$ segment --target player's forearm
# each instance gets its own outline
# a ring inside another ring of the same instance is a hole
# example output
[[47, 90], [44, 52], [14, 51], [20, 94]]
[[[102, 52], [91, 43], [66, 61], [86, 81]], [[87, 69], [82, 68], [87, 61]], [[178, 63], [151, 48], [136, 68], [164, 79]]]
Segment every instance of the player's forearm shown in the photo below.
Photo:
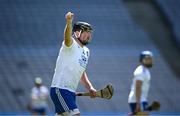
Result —
[[135, 89], [136, 95], [136, 102], [139, 103], [140, 103], [141, 95], [141, 90], [142, 82], [140, 81], [136, 81], [136, 89], [135, 87], [136, 91]]
[[140, 103], [140, 101], [141, 91], [138, 89], [136, 89], [136, 102], [139, 103]]
[[85, 86], [87, 90], [89, 90], [93, 87], [90, 81], [87, 76], [86, 72], [84, 72], [81, 78], [81, 83]]
[[70, 46], [72, 41], [71, 39], [72, 31], [72, 22], [71, 21], [67, 21], [64, 32], [64, 36], [65, 44], [68, 46]]

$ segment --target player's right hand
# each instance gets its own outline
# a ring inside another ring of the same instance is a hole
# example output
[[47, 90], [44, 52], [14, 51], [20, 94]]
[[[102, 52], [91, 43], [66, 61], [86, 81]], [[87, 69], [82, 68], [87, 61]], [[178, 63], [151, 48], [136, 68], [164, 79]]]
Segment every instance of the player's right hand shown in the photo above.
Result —
[[74, 15], [72, 12], [68, 12], [65, 17], [66, 17], [67, 22], [68, 21], [71, 21], [72, 22]]
[[97, 90], [93, 87], [92, 86], [89, 90], [91, 99], [92, 98], [95, 98], [96, 96], [96, 94]]

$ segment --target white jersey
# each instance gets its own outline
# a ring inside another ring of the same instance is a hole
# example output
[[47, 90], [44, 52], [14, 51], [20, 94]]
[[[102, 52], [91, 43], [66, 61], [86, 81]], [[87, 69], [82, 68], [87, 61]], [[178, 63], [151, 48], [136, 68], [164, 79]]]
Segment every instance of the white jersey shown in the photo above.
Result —
[[148, 93], [150, 85], [150, 79], [151, 77], [149, 69], [143, 66], [143, 65], [139, 65], [141, 66], [138, 66], [134, 72], [134, 76], [133, 81], [131, 86], [131, 90], [129, 96], [128, 102], [131, 103], [136, 103], [136, 98], [135, 91], [136, 81], [138, 80], [142, 81], [141, 96], [140, 101], [141, 99], [141, 102], [147, 101]]
[[86, 68], [88, 62], [89, 54], [90, 56], [89, 50], [88, 48], [84, 46], [82, 48], [72, 37], [73, 42], [71, 46], [69, 47], [67, 47], [64, 43], [63, 41], [62, 46], [60, 50], [59, 55], [57, 59], [55, 71], [52, 82], [51, 87], [55, 87], [63, 89], [66, 89], [72, 92], [75, 92], [77, 88], [77, 87], [82, 75]]
[[34, 87], [33, 86], [31, 93], [31, 97], [32, 101], [31, 101], [33, 109], [34, 108], [46, 108], [47, 106], [47, 100], [49, 93], [48, 88], [44, 86], [40, 86], [40, 88]]

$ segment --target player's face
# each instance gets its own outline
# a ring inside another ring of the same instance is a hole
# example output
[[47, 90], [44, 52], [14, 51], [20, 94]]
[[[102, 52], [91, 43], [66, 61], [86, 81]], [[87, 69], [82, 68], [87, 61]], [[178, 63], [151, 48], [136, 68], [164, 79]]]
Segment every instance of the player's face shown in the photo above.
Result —
[[88, 44], [91, 40], [92, 35], [91, 32], [87, 31], [83, 31], [85, 32], [82, 32], [80, 38], [78, 39], [80, 39], [82, 44], [84, 45]]
[[40, 84], [34, 83], [36, 84], [34, 85], [38, 88], [42, 85]]
[[151, 68], [153, 65], [153, 61], [152, 57], [147, 57], [143, 59], [143, 63], [146, 67]]

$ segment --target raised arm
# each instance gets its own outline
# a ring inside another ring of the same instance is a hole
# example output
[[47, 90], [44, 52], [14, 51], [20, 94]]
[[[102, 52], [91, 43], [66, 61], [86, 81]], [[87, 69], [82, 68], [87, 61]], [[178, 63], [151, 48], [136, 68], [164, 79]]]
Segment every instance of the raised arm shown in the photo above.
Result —
[[70, 12], [69, 11], [66, 15], [66, 25], [64, 31], [64, 41], [66, 46], [69, 47], [72, 45], [73, 41], [71, 37], [72, 33], [72, 23], [74, 14]]

